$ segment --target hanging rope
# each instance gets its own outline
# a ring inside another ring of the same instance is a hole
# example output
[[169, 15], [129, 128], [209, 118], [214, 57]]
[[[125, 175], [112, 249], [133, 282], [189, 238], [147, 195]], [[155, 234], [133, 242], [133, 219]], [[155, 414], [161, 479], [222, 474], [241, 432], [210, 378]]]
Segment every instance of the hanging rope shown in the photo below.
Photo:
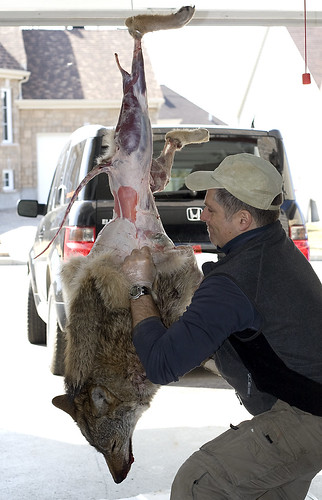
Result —
[[308, 73], [307, 58], [307, 15], [306, 0], [304, 0], [304, 50], [305, 68], [305, 72], [302, 76], [302, 83], [305, 84], [310, 84], [311, 82], [311, 77], [309, 71]]

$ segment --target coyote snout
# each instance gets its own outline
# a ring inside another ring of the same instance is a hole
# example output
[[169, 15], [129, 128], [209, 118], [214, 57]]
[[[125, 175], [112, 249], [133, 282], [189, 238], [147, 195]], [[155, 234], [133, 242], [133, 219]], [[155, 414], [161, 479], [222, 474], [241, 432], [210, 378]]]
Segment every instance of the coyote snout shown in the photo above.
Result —
[[[147, 379], [144, 369], [136, 353], [132, 340], [132, 327], [127, 286], [120, 267], [115, 265], [111, 255], [103, 255], [93, 258], [75, 257], [65, 264], [62, 271], [62, 276], [68, 307], [68, 322], [66, 330], [65, 383], [67, 394], [55, 397], [52, 404], [68, 413], [75, 421], [88, 442], [103, 454], [115, 482], [119, 483], [125, 479], [134, 460], [132, 452], [132, 435], [139, 418], [148, 407], [158, 387]], [[200, 273], [191, 247], [183, 247], [170, 252], [165, 260], [158, 264], [159, 273], [155, 285], [156, 294], [160, 297], [158, 304], [165, 325], [170, 325], [183, 313], [200, 281]]]
[[84, 388], [81, 393], [72, 400], [66, 395], [58, 396], [53, 399], [53, 404], [57, 407], [70, 414], [77, 423], [82, 433], [89, 443], [102, 453], [114, 480], [117, 483], [122, 482], [126, 477], [134, 460], [132, 452], [132, 435], [136, 424], [141, 415], [147, 408], [148, 404], [139, 405], [134, 401], [122, 401], [104, 388], [99, 386], [88, 387], [88, 389]]

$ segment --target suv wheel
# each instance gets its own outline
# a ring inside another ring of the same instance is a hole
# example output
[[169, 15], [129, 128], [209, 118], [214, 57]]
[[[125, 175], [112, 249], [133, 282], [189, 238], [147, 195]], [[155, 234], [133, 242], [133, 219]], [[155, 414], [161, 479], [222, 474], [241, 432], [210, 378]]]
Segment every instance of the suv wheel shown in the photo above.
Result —
[[40, 345], [46, 345], [46, 323], [42, 320], [38, 314], [36, 307], [32, 287], [30, 280], [28, 291], [27, 317], [27, 329], [28, 339], [31, 344]]
[[66, 342], [64, 332], [60, 328], [58, 322], [55, 301], [55, 297], [53, 287], [51, 286], [49, 291], [48, 302], [48, 310], [47, 333], [47, 346], [49, 353], [50, 365], [50, 369], [53, 374], [63, 376], [64, 374], [64, 355]]

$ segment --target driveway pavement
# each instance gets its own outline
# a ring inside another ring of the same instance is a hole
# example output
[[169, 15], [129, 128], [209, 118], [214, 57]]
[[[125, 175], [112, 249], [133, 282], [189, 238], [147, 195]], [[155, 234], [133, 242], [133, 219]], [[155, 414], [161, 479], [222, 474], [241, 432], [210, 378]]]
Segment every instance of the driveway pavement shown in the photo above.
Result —
[[6, 265], [19, 264], [26, 264], [28, 257], [28, 253], [32, 245], [37, 226], [41, 217], [33, 218], [20, 217], [16, 212], [16, 208], [4, 209], [0, 209], [0, 264]]

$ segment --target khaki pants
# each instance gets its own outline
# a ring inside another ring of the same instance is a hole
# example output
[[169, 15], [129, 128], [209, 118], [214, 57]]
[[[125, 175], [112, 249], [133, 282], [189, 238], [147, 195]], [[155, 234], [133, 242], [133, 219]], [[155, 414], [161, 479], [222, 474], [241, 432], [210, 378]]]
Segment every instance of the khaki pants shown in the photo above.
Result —
[[277, 401], [271, 410], [242, 423], [202, 446], [200, 450], [194, 453], [180, 468], [172, 484], [171, 500], [225, 500], [256, 500], [304, 500], [312, 479], [322, 468], [322, 417], [317, 417], [299, 410], [281, 401]]

